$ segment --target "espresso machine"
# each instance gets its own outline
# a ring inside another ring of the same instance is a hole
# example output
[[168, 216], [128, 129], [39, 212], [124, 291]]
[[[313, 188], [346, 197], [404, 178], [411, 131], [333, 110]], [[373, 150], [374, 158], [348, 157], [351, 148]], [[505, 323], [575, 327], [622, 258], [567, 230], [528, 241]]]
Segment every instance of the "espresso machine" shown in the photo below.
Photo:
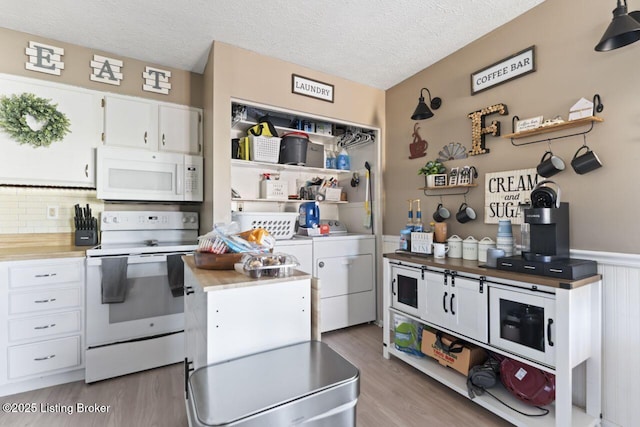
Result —
[[538, 183], [531, 193], [531, 204], [529, 208], [524, 209], [524, 224], [522, 224], [522, 255], [498, 258], [496, 267], [500, 269], [572, 280], [579, 279], [597, 274], [597, 265], [595, 261], [570, 258], [570, 241], [569, 204], [565, 202], [560, 202], [560, 189], [553, 181], [545, 180]]

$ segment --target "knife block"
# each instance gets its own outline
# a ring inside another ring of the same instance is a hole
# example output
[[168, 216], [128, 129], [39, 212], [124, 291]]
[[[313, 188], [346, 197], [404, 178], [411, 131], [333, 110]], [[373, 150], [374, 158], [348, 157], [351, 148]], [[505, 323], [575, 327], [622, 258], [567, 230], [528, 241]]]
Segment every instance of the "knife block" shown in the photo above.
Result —
[[75, 246], [96, 246], [98, 241], [97, 236], [97, 230], [75, 230]]

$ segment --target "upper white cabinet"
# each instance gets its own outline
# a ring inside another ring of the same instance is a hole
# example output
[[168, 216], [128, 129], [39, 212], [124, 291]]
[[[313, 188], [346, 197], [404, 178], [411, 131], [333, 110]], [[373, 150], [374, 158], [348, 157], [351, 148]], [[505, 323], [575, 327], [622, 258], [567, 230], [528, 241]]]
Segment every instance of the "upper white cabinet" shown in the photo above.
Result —
[[100, 107], [101, 97], [99, 93], [80, 88], [16, 76], [0, 75], [0, 95], [10, 96], [25, 93], [31, 93], [39, 97], [50, 100], [52, 105], [56, 105], [58, 110], [66, 115], [70, 123], [70, 131], [63, 140], [54, 142], [49, 147], [34, 147], [27, 145], [21, 145], [0, 129], [0, 184], [35, 185], [42, 185], [95, 188], [95, 161], [94, 148], [100, 145], [103, 120]]
[[157, 150], [158, 133], [157, 135], [158, 111], [157, 104], [151, 101], [136, 98], [112, 96], [110, 95], [105, 97], [104, 106], [105, 122], [104, 131], [105, 145], [120, 146], [132, 148], [144, 148]]
[[174, 152], [196, 155], [202, 154], [202, 113], [200, 109], [185, 106], [161, 103], [140, 98], [109, 95], [104, 97], [104, 140], [106, 145]]
[[202, 154], [202, 113], [200, 109], [185, 106], [175, 105], [167, 105], [161, 104], [159, 107], [159, 126], [160, 150], [185, 153], [195, 155]]

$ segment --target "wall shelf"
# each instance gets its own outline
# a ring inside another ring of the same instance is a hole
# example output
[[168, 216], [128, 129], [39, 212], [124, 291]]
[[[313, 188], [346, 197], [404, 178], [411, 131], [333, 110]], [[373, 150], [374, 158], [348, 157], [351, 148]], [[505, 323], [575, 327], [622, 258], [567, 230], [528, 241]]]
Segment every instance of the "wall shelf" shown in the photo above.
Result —
[[[532, 144], [540, 142], [549, 142], [553, 140], [566, 138], [574, 136], [584, 135], [588, 133], [593, 129], [594, 123], [599, 123], [605, 120], [595, 115], [603, 111], [604, 107], [600, 100], [599, 94], [595, 94], [593, 98], [593, 108], [591, 116], [569, 121], [544, 126], [519, 132], [515, 132], [515, 123], [521, 119], [517, 116], [512, 117], [512, 133], [504, 135], [501, 138], [506, 138], [511, 140], [512, 145], [516, 146], [520, 146]], [[548, 138], [537, 139], [537, 140], [518, 143], [514, 142], [514, 140], [536, 136], [558, 131], [580, 127], [590, 125], [587, 130], [580, 132]]]
[[[423, 190], [425, 196], [434, 196], [457, 195], [466, 195], [471, 188], [477, 187], [477, 184], [463, 184], [461, 185], [452, 185], [432, 187], [421, 187], [418, 189]], [[435, 193], [430, 195], [429, 192]]]
[[[315, 200], [290, 199], [275, 199], [253, 198], [231, 198], [232, 202], [256, 202], [279, 203], [297, 203], [312, 202]], [[346, 204], [350, 202], [344, 201], [322, 200], [324, 201], [318, 201], [318, 203], [323, 204]]]
[[350, 174], [354, 171], [348, 170], [331, 169], [321, 168], [316, 168], [304, 166], [280, 164], [281, 163], [271, 163], [237, 159], [231, 159], [232, 166], [248, 167], [253, 168], [267, 168], [272, 170], [281, 171], [286, 170], [293, 171], [317, 173], [332, 175]]

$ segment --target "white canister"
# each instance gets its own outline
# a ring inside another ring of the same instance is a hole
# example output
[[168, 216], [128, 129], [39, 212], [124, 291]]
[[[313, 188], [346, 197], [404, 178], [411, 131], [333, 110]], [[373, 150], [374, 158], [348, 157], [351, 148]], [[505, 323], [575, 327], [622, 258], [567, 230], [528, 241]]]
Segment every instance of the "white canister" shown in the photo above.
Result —
[[463, 254], [462, 258], [466, 260], [478, 260], [478, 241], [472, 236], [468, 236], [463, 242]]
[[495, 248], [497, 243], [492, 240], [492, 239], [488, 237], [485, 237], [479, 241], [478, 244], [478, 261], [483, 262], [487, 262], [487, 250], [490, 248]]
[[462, 258], [463, 241], [460, 237], [456, 235], [452, 235], [447, 241], [449, 249], [448, 256], [451, 258]]

